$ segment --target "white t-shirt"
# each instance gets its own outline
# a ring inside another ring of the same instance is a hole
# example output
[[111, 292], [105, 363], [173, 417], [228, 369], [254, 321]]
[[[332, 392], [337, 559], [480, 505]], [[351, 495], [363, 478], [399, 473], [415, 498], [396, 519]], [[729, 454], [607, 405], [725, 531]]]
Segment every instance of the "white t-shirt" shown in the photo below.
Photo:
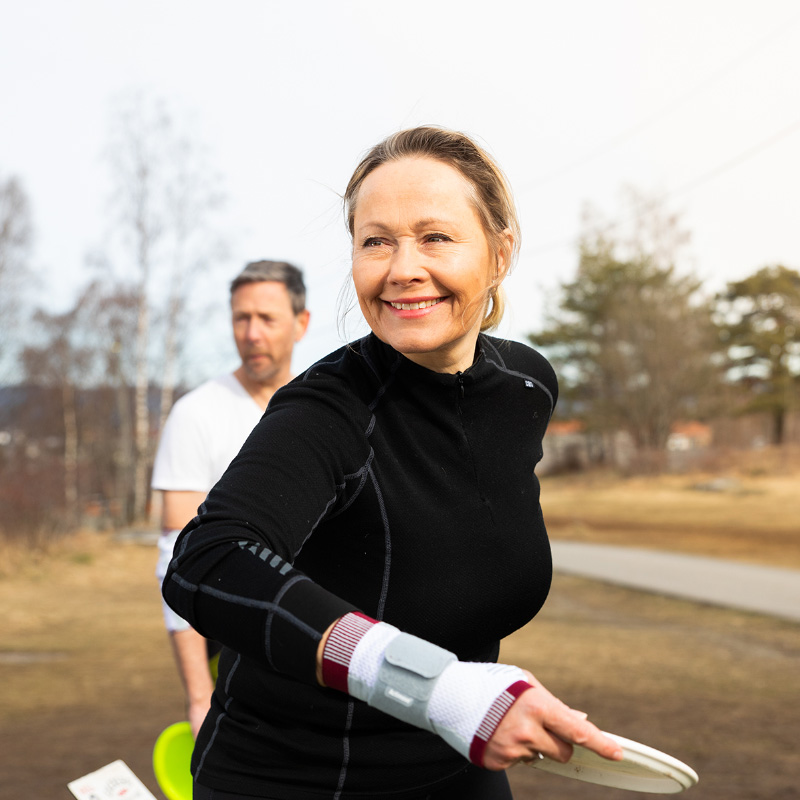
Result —
[[[155, 490], [208, 492], [217, 482], [241, 448], [250, 433], [262, 416], [263, 411], [234, 375], [229, 373], [205, 382], [179, 399], [171, 410], [162, 432], [154, 464], [151, 486]], [[158, 541], [159, 553], [155, 574], [162, 582], [172, 556], [179, 530], [163, 532]], [[185, 630], [190, 626], [179, 617], [164, 602], [163, 607], [166, 626], [171, 631]]]
[[263, 415], [263, 411], [234, 375], [229, 373], [209, 380], [179, 399], [174, 405], [164, 426], [155, 460], [151, 483], [152, 489], [170, 491], [201, 491], [207, 493], [217, 482], [241, 448], [249, 434]]

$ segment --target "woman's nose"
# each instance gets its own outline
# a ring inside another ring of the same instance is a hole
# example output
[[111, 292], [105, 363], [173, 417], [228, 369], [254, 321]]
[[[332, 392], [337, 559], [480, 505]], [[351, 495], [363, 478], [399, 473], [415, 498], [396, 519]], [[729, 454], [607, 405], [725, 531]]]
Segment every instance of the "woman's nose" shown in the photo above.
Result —
[[424, 265], [424, 258], [415, 247], [405, 244], [400, 244], [391, 257], [388, 281], [401, 285], [425, 280], [428, 275]]

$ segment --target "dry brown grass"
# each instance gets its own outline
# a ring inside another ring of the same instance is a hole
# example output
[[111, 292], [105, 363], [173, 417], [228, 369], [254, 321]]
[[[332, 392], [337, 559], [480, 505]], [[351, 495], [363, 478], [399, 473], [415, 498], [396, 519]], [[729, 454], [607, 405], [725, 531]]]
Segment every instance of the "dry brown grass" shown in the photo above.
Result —
[[109, 535], [83, 534], [50, 546], [47, 552], [29, 555], [17, 547], [4, 547], [5, 565], [15, 566], [15, 575], [6, 569], [0, 580], [0, 677], [0, 732], [4, 753], [0, 774], [1, 796], [11, 798], [69, 798], [66, 783], [118, 758], [124, 759], [159, 798], [150, 763], [152, 746], [159, 731], [183, 716], [181, 692], [160, 617], [159, 594], [154, 574], [155, 548], [115, 542]]
[[[3, 672], [3, 691], [0, 695], [0, 719], [41, 711], [51, 711], [78, 706], [122, 702], [131, 692], [144, 691], [151, 681], [172, 676], [163, 626], [160, 622], [159, 595], [154, 573], [154, 548], [115, 543], [107, 535], [83, 534], [50, 547], [49, 552], [21, 565], [17, 577], [0, 579], [0, 606], [6, 610], [0, 622], [0, 668]], [[158, 660], [138, 658], [141, 651], [163, 652]], [[8, 670], [2, 665], [10, 660], [18, 666]]]
[[564, 477], [545, 478], [542, 483], [542, 504], [550, 536], [558, 538], [682, 551], [778, 566], [800, 567], [800, 472], [775, 473], [764, 470], [754, 475], [735, 471], [725, 476], [707, 473], [622, 479], [607, 473], [593, 473]]

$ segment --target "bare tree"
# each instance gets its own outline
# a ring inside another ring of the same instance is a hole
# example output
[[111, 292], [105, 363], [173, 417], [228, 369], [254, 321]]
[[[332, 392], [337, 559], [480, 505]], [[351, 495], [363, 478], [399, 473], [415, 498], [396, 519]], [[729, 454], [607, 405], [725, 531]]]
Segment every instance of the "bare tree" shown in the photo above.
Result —
[[[118, 258], [110, 259], [119, 268], [123, 262], [137, 296], [136, 354], [135, 358], [133, 515], [137, 520], [146, 517], [149, 472], [156, 435], [172, 403], [176, 362], [180, 348], [180, 319], [189, 288], [187, 275], [195, 275], [208, 266], [210, 257], [215, 252], [211, 212], [218, 208], [221, 195], [215, 188], [217, 182], [205, 163], [205, 153], [189, 137], [181, 135], [164, 102], [136, 94], [124, 97], [115, 111], [109, 148], [114, 188], [115, 229], [120, 246]], [[151, 378], [155, 377], [162, 389], [160, 408], [153, 425], [148, 401]], [[153, 330], [161, 321], [164, 334], [158, 337], [157, 358], [153, 351]]]
[[109, 149], [114, 187], [112, 201], [116, 216], [116, 225], [131, 280], [137, 294], [137, 320], [135, 337], [134, 420], [134, 517], [142, 520], [146, 514], [150, 429], [148, 402], [149, 377], [148, 354], [151, 315], [149, 297], [150, 279], [164, 231], [164, 209], [160, 202], [163, 195], [161, 182], [165, 169], [163, 142], [169, 131], [170, 121], [162, 103], [146, 103], [140, 94], [122, 100], [114, 115]]
[[176, 136], [170, 143], [172, 172], [166, 186], [166, 225], [169, 241], [169, 250], [166, 265], [169, 276], [169, 284], [163, 309], [163, 357], [160, 378], [161, 391], [158, 430], [162, 429], [172, 405], [176, 383], [177, 363], [184, 332], [182, 323], [191, 283], [210, 268], [215, 260], [222, 260], [225, 248], [220, 237], [214, 233], [213, 218], [224, 202], [217, 178], [209, 171], [207, 154], [201, 146], [187, 136]]
[[31, 212], [27, 195], [18, 180], [14, 177], [4, 178], [0, 175], [0, 359], [7, 355], [8, 344], [13, 337], [17, 322], [21, 295], [25, 282], [31, 274], [28, 262], [32, 238]]
[[139, 306], [139, 293], [136, 287], [120, 284], [106, 284], [96, 283], [86, 304], [87, 335], [98, 357], [94, 362], [95, 372], [92, 383], [99, 391], [95, 413], [85, 424], [86, 439], [91, 441], [91, 461], [98, 469], [97, 480], [99, 490], [109, 507], [109, 514], [114, 524], [128, 524], [136, 519], [134, 497], [136, 459], [134, 432], [134, 390], [137, 361], [136, 336]]
[[[35, 341], [22, 350], [21, 361], [24, 368], [24, 383], [16, 389], [37, 409], [35, 419], [20, 408], [14, 422], [35, 452], [34, 459], [22, 465], [36, 470], [36, 491], [42, 496], [39, 505], [45, 512], [44, 518], [32, 514], [26, 497], [13, 498], [18, 508], [16, 515], [24, 525], [42, 528], [43, 519], [48, 520], [53, 531], [71, 530], [83, 522], [87, 512], [95, 514], [97, 524], [127, 524], [134, 519], [132, 499], [135, 469], [135, 444], [133, 434], [133, 403], [136, 360], [135, 341], [139, 295], [134, 288], [94, 282], [81, 291], [75, 304], [64, 313], [51, 313], [41, 309], [34, 312], [32, 330]], [[60, 447], [61, 458], [54, 459], [55, 443]], [[62, 488], [60, 499], [53, 490], [57, 482]]]
[[78, 485], [79, 439], [76, 393], [78, 387], [89, 371], [91, 351], [76, 342], [82, 302], [81, 298], [73, 309], [61, 314], [52, 314], [39, 308], [34, 314], [35, 327], [42, 340], [41, 345], [27, 345], [22, 352], [22, 361], [25, 377], [29, 384], [52, 387], [59, 392], [61, 403], [61, 416], [63, 427], [63, 474], [64, 506], [63, 527], [70, 529], [75, 528], [79, 521], [79, 490]]

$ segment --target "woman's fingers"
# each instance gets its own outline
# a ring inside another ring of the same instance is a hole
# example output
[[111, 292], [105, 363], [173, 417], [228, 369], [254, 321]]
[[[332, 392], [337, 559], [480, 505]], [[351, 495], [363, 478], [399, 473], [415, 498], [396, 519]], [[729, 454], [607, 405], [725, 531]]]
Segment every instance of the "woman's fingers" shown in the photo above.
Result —
[[522, 697], [534, 691], [542, 693], [545, 698], [552, 702], [543, 704], [542, 725], [550, 732], [560, 739], [573, 744], [577, 744], [593, 751], [606, 758], [617, 760], [622, 758], [622, 749], [619, 744], [601, 731], [592, 723], [588, 720], [588, 716], [585, 712], [570, 708], [555, 697], [541, 685], [537, 684], [534, 690], [524, 693]]
[[484, 758], [484, 766], [490, 769], [504, 769], [519, 761], [538, 758], [540, 753], [554, 760], [564, 763], [570, 759], [573, 751], [572, 744], [577, 744], [594, 751], [604, 757], [615, 760], [622, 758], [622, 751], [619, 745], [603, 733], [587, 719], [585, 712], [571, 709], [555, 697], [531, 676], [532, 688], [523, 692], [503, 719], [489, 743]]
[[553, 713], [548, 707], [557, 702], [544, 688], [537, 685], [534, 689], [525, 690], [511, 707], [489, 741], [484, 754], [484, 767], [491, 769], [505, 769], [525, 758], [538, 757], [539, 753], [560, 761], [567, 761], [573, 752], [570, 744], [547, 729], [545, 720]]
[[[612, 760], [620, 760], [623, 756], [622, 748], [614, 740], [607, 736], [588, 720], [572, 721], [553, 720], [548, 725], [548, 730], [561, 740], [578, 745], [595, 752], [602, 757]], [[556, 755], [551, 757], [559, 761], [567, 761], [569, 757], [564, 759]], [[559, 754], [564, 754], [562, 749]]]

